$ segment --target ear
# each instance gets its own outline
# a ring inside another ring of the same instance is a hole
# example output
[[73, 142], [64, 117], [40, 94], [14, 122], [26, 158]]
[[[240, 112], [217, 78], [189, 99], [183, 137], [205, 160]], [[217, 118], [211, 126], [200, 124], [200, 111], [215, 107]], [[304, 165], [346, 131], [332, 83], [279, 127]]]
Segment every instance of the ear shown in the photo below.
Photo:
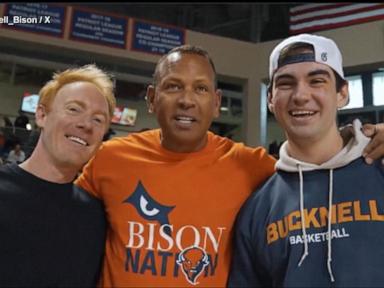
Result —
[[272, 95], [269, 91], [267, 94], [268, 102], [268, 108], [271, 113], [274, 113], [274, 105], [272, 99]]
[[222, 97], [222, 90], [218, 89], [217, 89], [214, 94], [215, 95], [214, 104], [214, 118], [218, 118], [220, 114], [221, 101]]
[[155, 107], [154, 103], [155, 99], [155, 86], [153, 85], [148, 85], [146, 95], [146, 101], [149, 114], [150, 113], [154, 113], [155, 111]]
[[347, 81], [346, 84], [343, 85], [341, 89], [337, 94], [337, 107], [338, 109], [343, 107], [347, 105], [349, 102], [349, 86]]
[[35, 121], [38, 126], [38, 127], [43, 128], [45, 125], [46, 120], [47, 116], [47, 110], [44, 104], [38, 104], [35, 114]]

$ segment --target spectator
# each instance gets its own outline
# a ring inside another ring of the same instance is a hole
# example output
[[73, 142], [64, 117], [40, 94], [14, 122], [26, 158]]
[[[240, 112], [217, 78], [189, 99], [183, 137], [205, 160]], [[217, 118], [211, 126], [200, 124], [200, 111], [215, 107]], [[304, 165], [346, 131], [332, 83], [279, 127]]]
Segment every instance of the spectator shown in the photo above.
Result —
[[4, 127], [9, 127], [13, 128], [13, 126], [12, 121], [8, 118], [10, 117], [4, 116], [3, 115]]
[[19, 111], [19, 116], [15, 119], [14, 126], [16, 128], [21, 128], [26, 129], [26, 127], [29, 122], [29, 118], [21, 111]]
[[22, 151], [21, 146], [18, 142], [16, 145], [15, 143], [14, 149], [10, 151], [10, 152], [7, 158], [7, 162], [10, 163], [15, 163], [19, 164], [23, 162], [25, 159], [25, 154], [23, 150]]

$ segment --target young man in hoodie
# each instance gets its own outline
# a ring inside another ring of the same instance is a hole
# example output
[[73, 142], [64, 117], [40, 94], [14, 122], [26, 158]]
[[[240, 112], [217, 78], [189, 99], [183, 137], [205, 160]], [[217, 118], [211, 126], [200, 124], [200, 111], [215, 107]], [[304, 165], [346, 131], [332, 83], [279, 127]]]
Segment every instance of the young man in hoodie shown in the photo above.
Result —
[[368, 166], [361, 155], [369, 140], [361, 131], [360, 120], [353, 121], [354, 135], [349, 139], [343, 139], [339, 133], [336, 120], [337, 110], [348, 103], [348, 84], [344, 77], [341, 52], [333, 41], [324, 37], [306, 34], [286, 38], [270, 54], [269, 74], [271, 82], [268, 94], [268, 105], [285, 132], [287, 139], [280, 151], [280, 160], [276, 163], [277, 172], [246, 203], [238, 216], [235, 238], [235, 248], [228, 286], [317, 286], [367, 286], [384, 285], [384, 275], [382, 269], [384, 262], [384, 250], [381, 240], [384, 227], [384, 169], [379, 160]]

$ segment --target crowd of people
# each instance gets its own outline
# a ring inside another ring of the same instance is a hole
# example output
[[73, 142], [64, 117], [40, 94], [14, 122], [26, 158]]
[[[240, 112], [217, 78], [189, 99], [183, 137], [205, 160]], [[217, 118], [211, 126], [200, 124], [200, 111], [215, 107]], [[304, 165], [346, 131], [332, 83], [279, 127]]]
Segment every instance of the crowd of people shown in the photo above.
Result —
[[159, 59], [146, 95], [148, 111], [156, 116], [159, 128], [102, 141], [108, 131], [115, 104], [111, 76], [93, 64], [57, 73], [41, 90], [35, 119], [40, 131], [36, 147], [29, 158], [20, 164], [14, 163], [0, 168], [0, 225], [3, 229], [0, 250], [0, 286], [63, 286], [140, 287], [309, 286], [347, 286], [351, 284], [371, 286], [384, 283], [380, 272], [384, 251], [377, 239], [383, 220], [380, 187], [384, 187], [383, 165], [380, 160], [384, 153], [384, 125], [362, 125], [357, 121], [340, 133], [335, 122], [337, 109], [348, 103], [348, 85], [344, 78], [341, 55], [335, 43], [329, 39], [306, 34], [286, 39], [271, 52], [268, 102], [269, 108], [285, 131], [287, 140], [281, 147], [278, 163], [263, 147], [252, 148], [208, 131], [213, 121], [219, 115], [222, 92], [218, 89], [215, 65], [208, 53], [201, 47], [185, 45], [173, 49]]

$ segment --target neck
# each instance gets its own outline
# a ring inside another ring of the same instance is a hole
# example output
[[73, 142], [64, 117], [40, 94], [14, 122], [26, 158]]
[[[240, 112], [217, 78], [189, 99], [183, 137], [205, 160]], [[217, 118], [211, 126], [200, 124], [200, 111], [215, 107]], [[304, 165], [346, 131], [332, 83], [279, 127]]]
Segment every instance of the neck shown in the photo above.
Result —
[[343, 140], [337, 130], [332, 132], [329, 136], [323, 139], [315, 140], [310, 139], [297, 141], [288, 138], [288, 142], [287, 151], [290, 156], [298, 160], [305, 162], [319, 165], [326, 162], [335, 156], [343, 147]]
[[208, 138], [207, 133], [205, 136], [203, 140], [195, 143], [189, 143], [185, 144], [185, 143], [181, 141], [177, 143], [175, 142], [168, 141], [163, 137], [161, 132], [160, 137], [160, 142], [163, 148], [176, 153], [190, 153], [197, 152], [203, 149], [207, 144]]
[[23, 169], [28, 172], [40, 178], [50, 182], [62, 184], [72, 182], [75, 178], [80, 168], [79, 169], [72, 167], [66, 167], [65, 165], [61, 165], [55, 164], [53, 160], [49, 158], [48, 154], [42, 150], [44, 149], [39, 140], [39, 142], [32, 154], [28, 159], [19, 165]]

